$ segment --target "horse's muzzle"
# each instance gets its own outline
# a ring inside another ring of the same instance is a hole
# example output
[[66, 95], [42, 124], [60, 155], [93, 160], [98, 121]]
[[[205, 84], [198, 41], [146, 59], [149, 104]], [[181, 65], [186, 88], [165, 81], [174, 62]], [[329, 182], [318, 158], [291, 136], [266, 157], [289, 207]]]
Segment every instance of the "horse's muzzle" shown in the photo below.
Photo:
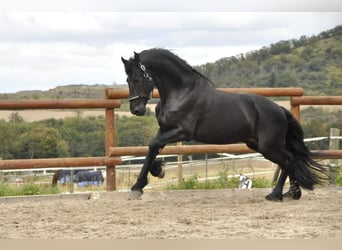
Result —
[[140, 106], [136, 107], [132, 109], [131, 108], [131, 113], [134, 115], [139, 116], [141, 116], [145, 115], [146, 109], [145, 107], [138, 107]]

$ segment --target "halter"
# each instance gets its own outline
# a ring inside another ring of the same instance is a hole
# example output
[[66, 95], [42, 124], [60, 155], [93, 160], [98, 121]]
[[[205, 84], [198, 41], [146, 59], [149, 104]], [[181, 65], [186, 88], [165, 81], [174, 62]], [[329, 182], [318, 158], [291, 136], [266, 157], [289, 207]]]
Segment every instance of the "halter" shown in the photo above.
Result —
[[[152, 82], [153, 79], [152, 78], [146, 71], [146, 67], [140, 62], [139, 61], [139, 66], [140, 68], [143, 72], [143, 77], [147, 79], [148, 79], [149, 82]], [[141, 93], [140, 94], [136, 96], [128, 97], [128, 101], [132, 101], [140, 98], [144, 98], [148, 100], [150, 100], [152, 95], [152, 91], [149, 96], [147, 96]]]
[[140, 61], [139, 64], [140, 68], [143, 72], [143, 76], [149, 80], [151, 83], [152, 81], [152, 77], [150, 77], [148, 73], [146, 72], [146, 68], [143, 64], [142, 65]]

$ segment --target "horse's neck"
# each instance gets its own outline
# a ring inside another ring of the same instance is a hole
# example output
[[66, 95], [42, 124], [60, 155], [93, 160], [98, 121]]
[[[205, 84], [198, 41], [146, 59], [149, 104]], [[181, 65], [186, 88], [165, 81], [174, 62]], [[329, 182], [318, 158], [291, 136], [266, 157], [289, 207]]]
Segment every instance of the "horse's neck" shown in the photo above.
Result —
[[161, 102], [164, 103], [171, 101], [172, 102], [178, 99], [186, 96], [197, 95], [200, 93], [207, 92], [208, 88], [212, 88], [212, 86], [208, 84], [206, 80], [199, 78], [195, 76], [191, 81], [188, 77], [184, 77], [180, 82], [176, 82], [176, 80], [171, 80], [167, 78], [163, 78], [156, 82], [156, 86], [159, 92]]
[[199, 79], [198, 77], [188, 70], [184, 69], [184, 65], [178, 65], [173, 63], [168, 60], [162, 60], [157, 62], [153, 62], [153, 68], [152, 66], [154, 72], [152, 72], [155, 77], [155, 84], [158, 90], [160, 95], [160, 99], [165, 101], [171, 97], [179, 95], [183, 95], [187, 92], [191, 90]]
[[189, 86], [185, 85], [188, 83], [183, 79], [179, 78], [180, 77], [175, 78], [169, 77], [171, 78], [165, 77], [163, 77], [156, 81], [156, 86], [159, 92], [161, 101], [162, 100], [163, 101], [169, 100], [167, 99], [177, 96], [182, 95], [186, 92], [189, 91]]

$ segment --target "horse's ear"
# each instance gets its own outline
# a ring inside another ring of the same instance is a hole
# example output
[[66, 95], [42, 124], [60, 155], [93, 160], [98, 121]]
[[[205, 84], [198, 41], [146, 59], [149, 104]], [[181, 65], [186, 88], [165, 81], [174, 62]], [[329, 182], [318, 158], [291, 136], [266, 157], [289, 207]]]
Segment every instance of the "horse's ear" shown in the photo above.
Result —
[[134, 51], [134, 60], [136, 61], [140, 61], [140, 57], [139, 54]]
[[122, 62], [123, 62], [126, 74], [128, 74], [130, 70], [129, 61], [125, 59], [122, 57], [121, 58]]
[[129, 60], [127, 60], [122, 57], [121, 58], [121, 59], [124, 65], [126, 66], [128, 61]]

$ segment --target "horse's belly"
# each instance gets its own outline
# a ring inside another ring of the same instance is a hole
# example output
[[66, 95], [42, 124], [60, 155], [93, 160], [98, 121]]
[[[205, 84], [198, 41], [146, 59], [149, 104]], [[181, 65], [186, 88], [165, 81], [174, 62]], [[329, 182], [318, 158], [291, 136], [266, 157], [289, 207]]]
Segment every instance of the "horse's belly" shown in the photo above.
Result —
[[232, 126], [232, 127], [228, 126], [224, 128], [216, 127], [210, 128], [198, 129], [194, 135], [194, 139], [197, 141], [204, 143], [211, 144], [227, 144], [243, 142], [252, 137], [251, 132], [251, 130], [247, 127], [236, 127]]
[[194, 140], [202, 143], [211, 144], [228, 144], [239, 143], [245, 141], [241, 138], [231, 137], [214, 137], [216, 136], [208, 137], [199, 137], [201, 136], [194, 138]]

